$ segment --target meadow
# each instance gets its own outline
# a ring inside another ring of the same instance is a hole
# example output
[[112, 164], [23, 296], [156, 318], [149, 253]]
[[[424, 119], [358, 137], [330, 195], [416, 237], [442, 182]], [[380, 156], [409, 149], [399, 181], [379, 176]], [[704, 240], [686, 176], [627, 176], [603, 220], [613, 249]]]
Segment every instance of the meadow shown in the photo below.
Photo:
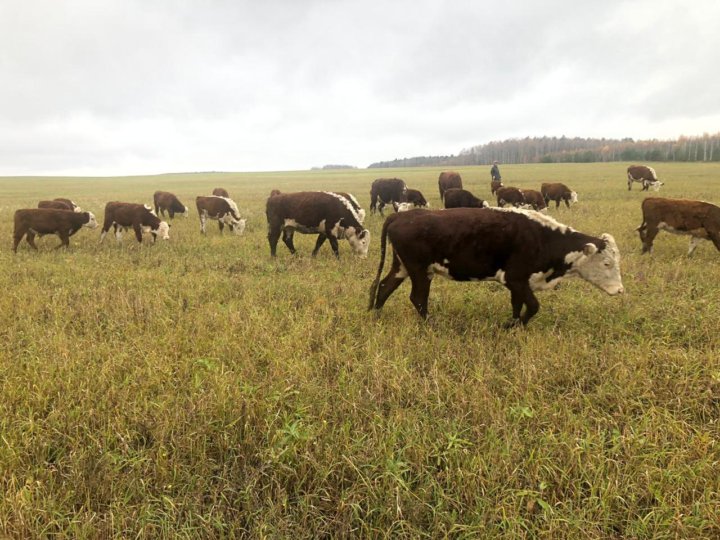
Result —
[[[505, 185], [538, 189], [542, 181], [563, 181], [579, 193], [579, 204], [548, 213], [585, 234], [613, 233], [621, 251], [625, 295], [611, 298], [581, 279], [566, 280], [554, 291], [539, 293], [540, 311], [526, 329], [502, 330], [511, 313], [508, 291], [496, 283], [456, 283], [437, 278], [430, 289], [430, 320], [422, 322], [408, 300], [410, 282], [403, 284], [378, 315], [367, 311], [368, 290], [379, 264], [381, 217], [367, 215], [366, 224], [373, 234], [368, 259], [355, 258], [344, 240], [336, 261], [327, 242], [316, 259], [309, 257], [316, 237], [296, 234], [296, 257], [280, 242], [276, 260], [269, 257], [263, 204], [271, 189], [350, 191], [369, 211], [369, 187], [374, 178], [399, 176], [439, 208], [436, 168], [248, 173], [177, 174], [120, 178], [0, 178], [0, 526], [0, 536], [79, 538], [346, 538], [719, 538], [720, 526], [720, 255], [708, 241], [687, 258], [688, 238], [660, 233], [652, 255], [641, 255], [636, 227], [641, 223], [639, 183], [627, 192], [624, 163], [500, 165]], [[105, 201], [150, 202], [157, 188], [174, 192], [190, 209], [190, 218], [175, 217], [168, 242], [138, 244], [129, 233], [119, 246], [111, 236], [99, 245], [100, 229], [78, 231], [67, 250], [56, 250], [57, 237], [40, 238], [36, 253], [23, 241], [16, 255], [11, 252], [13, 211], [49, 198], [68, 197], [102, 221]], [[665, 185], [659, 195], [720, 202], [720, 164], [654, 164]], [[249, 220], [244, 236], [220, 235], [214, 221], [202, 237], [193, 198], [224, 186]], [[489, 199], [489, 167], [459, 168], [466, 188]]]

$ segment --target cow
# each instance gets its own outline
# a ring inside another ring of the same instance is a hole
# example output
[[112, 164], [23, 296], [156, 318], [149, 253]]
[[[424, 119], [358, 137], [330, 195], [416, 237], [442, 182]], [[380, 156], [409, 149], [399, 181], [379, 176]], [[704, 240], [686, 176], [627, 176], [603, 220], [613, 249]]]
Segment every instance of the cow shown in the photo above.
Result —
[[27, 242], [33, 249], [38, 250], [34, 240], [36, 235], [41, 237], [48, 234], [56, 234], [62, 242], [57, 248], [64, 247], [69, 247], [69, 238], [75, 234], [81, 227], [96, 228], [98, 224], [94, 215], [90, 212], [77, 212], [67, 209], [39, 208], [37, 209], [22, 209], [16, 210], [14, 217], [13, 250], [16, 254], [18, 245], [24, 236]]
[[66, 210], [74, 211], [73, 207], [66, 203], [62, 201], [56, 200], [44, 200], [38, 202], [38, 208]]
[[569, 208], [571, 203], [576, 203], [578, 199], [577, 193], [569, 188], [564, 183], [541, 183], [541, 192], [547, 206], [551, 200], [556, 202], [556, 209], [558, 209], [561, 201], [564, 201], [567, 207]]
[[543, 195], [539, 191], [527, 189], [523, 190], [523, 194], [525, 201], [526, 205], [528, 205], [534, 210], [543, 212], [547, 212], [547, 204], [545, 200]]
[[[422, 318], [427, 318], [430, 284], [435, 274], [458, 281], [490, 280], [502, 283], [511, 292], [512, 318], [505, 326], [526, 325], [539, 309], [539, 303], [533, 292], [552, 288], [564, 277], [579, 276], [611, 295], [624, 293], [620, 270], [620, 254], [614, 239], [609, 233], [596, 237], [578, 232], [541, 213], [526, 210], [495, 208], [476, 209], [460, 208], [437, 211], [417, 209], [411, 212], [394, 214], [387, 218], [382, 229], [379, 268], [370, 290], [369, 309], [381, 309], [391, 294], [408, 276], [412, 284], [410, 300]], [[386, 276], [380, 281], [385, 259], [388, 239], [393, 249], [392, 265]]]
[[498, 189], [504, 187], [504, 185], [501, 180], [491, 180], [490, 186], [491, 192], [494, 195]]
[[415, 189], [408, 188], [406, 195], [406, 202], [410, 204], [415, 207], [430, 207], [427, 201], [423, 195], [419, 190]]
[[232, 199], [225, 197], [212, 195], [214, 196], [196, 196], [196, 204], [201, 226], [201, 233], [206, 235], [206, 223], [208, 219], [218, 220], [220, 233], [222, 233], [226, 224], [235, 235], [242, 235], [246, 225], [246, 219], [241, 219], [239, 210], [236, 204]]
[[282, 233], [284, 243], [292, 254], [297, 253], [292, 240], [295, 231], [305, 234], [319, 234], [312, 256], [316, 256], [325, 239], [329, 241], [335, 256], [339, 259], [338, 238], [346, 238], [355, 253], [364, 258], [367, 256], [370, 239], [370, 232], [362, 226], [358, 214], [348, 199], [339, 194], [331, 192], [298, 192], [280, 194], [269, 197], [266, 204], [266, 213], [268, 224], [268, 238], [271, 256], [276, 257], [277, 243]]
[[71, 200], [66, 198], [55, 198], [54, 201], [57, 201], [62, 202], [69, 206], [73, 211], [78, 212], [82, 212], [82, 209], [78, 206]]
[[456, 172], [452, 171], [445, 171], [440, 173], [438, 180], [439, 192], [441, 201], [445, 200], [444, 199], [444, 193], [447, 189], [454, 188], [458, 188], [462, 189], [462, 180], [460, 174]]
[[212, 192], [212, 195], [228, 198], [230, 198], [228, 192], [223, 188], [221, 188], [217, 187], [219, 188], [214, 188]]
[[631, 190], [632, 184], [634, 182], [638, 182], [642, 184], [642, 187], [641, 191], [648, 191], [651, 186], [654, 191], [659, 191], [660, 187], [665, 184], [658, 179], [655, 170], [650, 167], [642, 165], [630, 165], [627, 170], [627, 180], [628, 190]]
[[496, 190], [497, 205], [502, 208], [506, 203], [516, 207], [521, 207], [526, 204], [523, 191], [515, 187], [503, 187]]
[[701, 240], [711, 240], [720, 252], [720, 208], [716, 205], [703, 201], [650, 197], [643, 200], [642, 204], [643, 222], [637, 229], [642, 243], [642, 253], [651, 252], [654, 239], [659, 231], [663, 230], [671, 233], [691, 236], [689, 247], [687, 255], [690, 256], [694, 252]]
[[189, 209], [181, 203], [177, 197], [172, 193], [164, 191], [156, 191], [153, 196], [154, 205], [156, 214], [164, 216], [166, 211], [171, 219], [173, 219], [176, 213], [181, 214], [185, 217], [189, 217]]
[[396, 178], [381, 178], [373, 181], [370, 194], [371, 198], [370, 209], [371, 213], [379, 212], [383, 217], [383, 209], [386, 204], [392, 205], [395, 202], [401, 203], [407, 201], [407, 187], [404, 180]]
[[484, 208], [490, 206], [487, 202], [478, 198], [468, 191], [460, 188], [452, 188], [445, 191], [444, 196], [444, 202], [445, 208]]
[[[352, 194], [345, 192], [332, 192], [343, 197], [353, 206], [353, 208], [358, 215], [358, 220], [360, 224], [363, 224], [366, 216], [365, 210], [360, 207], [359, 203], [356, 198]], [[281, 194], [281, 191], [277, 189], [272, 189], [270, 195], [270, 197]], [[397, 203], [393, 203], [394, 206]]]
[[142, 244], [142, 233], [150, 231], [154, 243], [159, 235], [162, 240], [169, 240], [169, 226], [167, 222], [161, 220], [152, 210], [151, 206], [140, 204], [114, 201], [106, 203], [104, 221], [99, 242], [102, 243], [111, 226], [113, 227], [117, 242], [121, 242], [123, 232], [130, 228], [134, 230], [137, 241]]

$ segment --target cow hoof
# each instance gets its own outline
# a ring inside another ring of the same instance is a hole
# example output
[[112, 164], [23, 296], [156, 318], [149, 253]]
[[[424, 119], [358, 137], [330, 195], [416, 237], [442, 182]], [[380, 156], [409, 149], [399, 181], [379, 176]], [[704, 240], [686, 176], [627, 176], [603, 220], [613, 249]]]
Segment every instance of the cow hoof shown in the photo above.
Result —
[[507, 330], [515, 328], [521, 326], [521, 322], [520, 319], [512, 319], [503, 324], [503, 328]]

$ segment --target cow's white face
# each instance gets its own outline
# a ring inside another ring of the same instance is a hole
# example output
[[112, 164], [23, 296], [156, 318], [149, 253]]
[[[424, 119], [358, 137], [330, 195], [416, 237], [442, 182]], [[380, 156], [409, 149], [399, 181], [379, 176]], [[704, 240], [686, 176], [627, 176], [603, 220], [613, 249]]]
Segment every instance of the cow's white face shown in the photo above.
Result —
[[234, 229], [233, 230], [234, 234], [239, 235], [237, 236], [242, 235], [245, 229], [246, 225], [246, 219], [239, 219], [241, 220], [237, 220], [233, 221], [233, 225]]
[[573, 203], [577, 203], [578, 201], [578, 196], [576, 192], [574, 191], [572, 191], [570, 195], [570, 202]]
[[401, 203], [394, 203], [394, 205], [396, 212], [403, 212], [411, 210], [413, 207], [412, 203], [407, 202], [403, 202]]
[[163, 240], [169, 240], [169, 226], [167, 222], [163, 221], [161, 221], [157, 229], [153, 232]]
[[571, 263], [571, 272], [577, 273], [581, 277], [611, 295], [623, 294], [624, 290], [620, 270], [620, 254], [614, 239], [610, 234], [604, 234], [600, 237], [606, 242], [606, 248], [599, 252], [596, 244], [590, 243], [586, 244], [582, 252], [569, 253], [566, 257], [566, 261]]
[[650, 189], [651, 187], [655, 192], [659, 191], [661, 186], [665, 184], [664, 183], [660, 181], [649, 182]]
[[354, 227], [350, 227], [345, 230], [345, 236], [355, 253], [362, 258], [366, 258], [368, 254], [370, 239], [370, 232], [366, 228], [359, 232]]
[[84, 224], [84, 226], [89, 228], [92, 229], [97, 228], [98, 224], [95, 217], [93, 213], [89, 212], [87, 212], [88, 216], [88, 223]]
[[185, 217], [189, 217], [189, 208], [186, 206], [185, 205], [183, 216]]

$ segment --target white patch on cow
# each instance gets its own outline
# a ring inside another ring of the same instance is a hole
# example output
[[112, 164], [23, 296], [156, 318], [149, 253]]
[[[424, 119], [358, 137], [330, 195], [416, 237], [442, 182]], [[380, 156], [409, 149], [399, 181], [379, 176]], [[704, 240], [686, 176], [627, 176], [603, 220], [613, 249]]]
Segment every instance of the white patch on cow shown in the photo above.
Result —
[[100, 243], [102, 243], [103, 242], [105, 237], [107, 233], [107, 231], [102, 231], [101, 234], [100, 239]]
[[78, 213], [82, 212], [82, 209], [71, 200], [70, 202], [74, 212]]
[[496, 273], [493, 279], [498, 282], [504, 285], [506, 284], [505, 274], [505, 270], [499, 269]]
[[532, 291], [541, 291], [553, 289], [561, 280], [563, 276], [557, 277], [547, 282], [547, 278], [555, 271], [552, 268], [545, 272], [538, 272], [531, 274], [528, 282]]
[[659, 191], [661, 186], [665, 184], [664, 183], [659, 181], [653, 181], [655, 182], [650, 182], [649, 185], [653, 190], [653, 191], [657, 192]]
[[368, 253], [370, 241], [370, 230], [364, 229], [358, 233], [354, 227], [348, 227], [345, 231], [345, 236], [355, 253], [362, 258], [366, 258]]
[[287, 218], [284, 220], [284, 224], [283, 227], [286, 228], [298, 228], [298, 223], [293, 219]]
[[95, 229], [98, 225], [97, 221], [93, 213], [89, 212], [88, 213], [89, 218], [88, 223], [82, 225], [91, 229]]
[[324, 219], [322, 219], [318, 225], [317, 228], [318, 232], [323, 233], [325, 232], [326, 226], [326, 220]]
[[119, 242], [121, 242], [123, 233], [123, 229], [122, 227], [118, 227], [115, 232], [116, 241]]
[[[335, 237], [336, 238], [340, 238], [344, 233], [347, 237], [348, 232], [341, 227], [340, 222], [339, 220], [332, 228], [330, 231], [331, 235]], [[354, 228], [350, 227], [348, 230], [352, 229], [352, 230], [354, 234]]]
[[189, 217], [189, 209], [186, 205], [184, 208], [185, 209], [183, 215], [185, 217]]
[[405, 212], [410, 210], [414, 208], [412, 204], [413, 203], [406, 202], [402, 202], [404, 203], [397, 203], [395, 206], [396, 212]]
[[431, 278], [436, 274], [446, 278], [451, 279], [448, 267], [438, 263], [433, 263], [427, 267], [427, 275]]
[[577, 203], [578, 201], [578, 196], [577, 192], [573, 191], [571, 191], [570, 196], [570, 202], [573, 203]]
[[401, 279], [408, 278], [409, 274], [405, 266], [402, 261], [398, 256], [397, 258], [400, 264], [400, 267], [398, 271], [395, 275], [396, 278]]
[[657, 176], [655, 171], [654, 168], [648, 166], [647, 168], [650, 172], [652, 176], [653, 180], [657, 181]]
[[358, 213], [359, 223], [362, 224], [363, 224], [366, 216], [366, 213], [364, 209], [360, 208], [359, 210], [358, 208]]
[[482, 208], [486, 208], [490, 207], [489, 203], [487, 201], [483, 200]]
[[163, 240], [169, 240], [169, 226], [167, 222], [163, 221], [161, 221], [158, 226], [158, 227], [154, 232]]
[[514, 208], [509, 208], [491, 207], [491, 211], [512, 212], [522, 214], [543, 226], [562, 233], [563, 234], [570, 232], [576, 232], [572, 228], [561, 223], [549, 216], [533, 210], [529, 210]]
[[359, 223], [363, 223], [360, 217], [348, 199], [336, 193], [326, 191], [322, 193], [324, 193], [332, 196], [339, 200], [350, 212]]

